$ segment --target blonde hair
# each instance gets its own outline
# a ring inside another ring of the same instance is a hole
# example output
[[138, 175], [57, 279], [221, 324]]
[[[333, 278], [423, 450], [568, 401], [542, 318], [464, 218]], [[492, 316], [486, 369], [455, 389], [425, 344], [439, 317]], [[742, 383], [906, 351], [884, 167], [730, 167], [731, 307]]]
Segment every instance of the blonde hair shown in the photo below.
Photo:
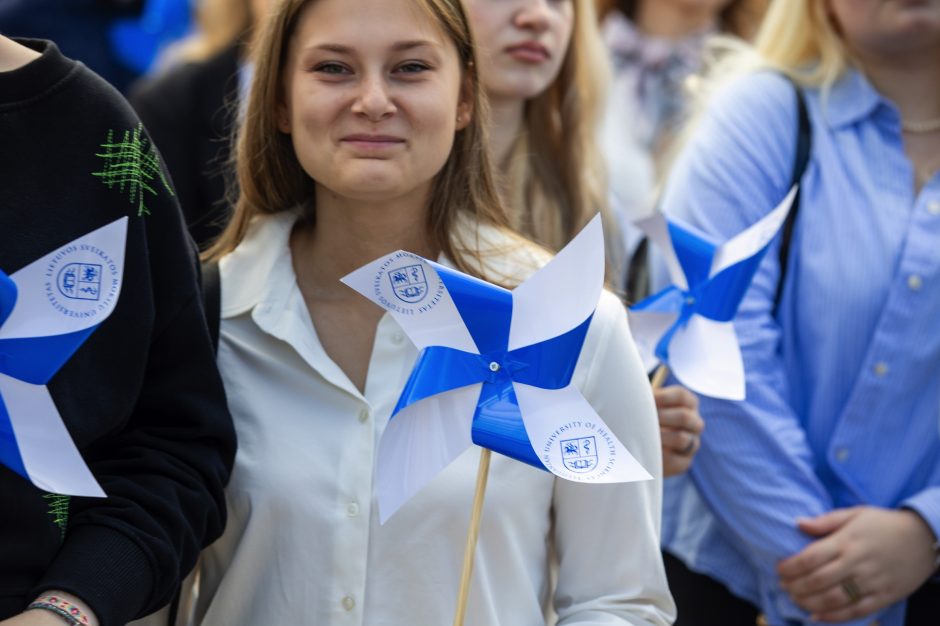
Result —
[[514, 228], [554, 252], [564, 247], [599, 210], [604, 217], [607, 233], [616, 228], [607, 208], [607, 185], [604, 161], [599, 149], [597, 136], [608, 74], [608, 60], [597, 26], [596, 13], [592, 2], [574, 1], [574, 30], [558, 76], [546, 90], [526, 103], [523, 122], [524, 130], [512, 148], [506, 188], [506, 202], [510, 208]]
[[826, 9], [826, 3], [820, 0], [789, 0], [785, 2], [773, 2], [756, 36], [754, 46], [756, 51], [763, 63], [789, 75], [795, 80], [807, 86], [827, 88], [833, 85], [849, 66], [849, 53], [841, 36]]
[[194, 62], [212, 58], [237, 42], [246, 41], [254, 25], [250, 0], [201, 0], [196, 11], [197, 32], [179, 43], [168, 52], [168, 58], [173, 61]]
[[[244, 120], [238, 132], [234, 159], [238, 188], [232, 219], [218, 239], [204, 254], [204, 258], [216, 259], [233, 250], [244, 238], [250, 224], [255, 218], [303, 208], [309, 221], [315, 223], [316, 214], [314, 182], [299, 164], [289, 136], [278, 129], [277, 113], [289, 43], [302, 11], [315, 0], [285, 0], [278, 4], [266, 22], [253, 55], [255, 70]], [[508, 220], [496, 191], [488, 158], [485, 123], [486, 111], [476, 70], [473, 42], [467, 18], [459, 0], [415, 0], [415, 4], [430, 15], [454, 44], [471, 93], [473, 112], [469, 125], [457, 132], [450, 155], [433, 183], [427, 216], [427, 232], [430, 242], [451, 260], [458, 269], [479, 276], [484, 265], [478, 245], [458, 240], [455, 225], [460, 216], [470, 217], [479, 224], [508, 229]]]

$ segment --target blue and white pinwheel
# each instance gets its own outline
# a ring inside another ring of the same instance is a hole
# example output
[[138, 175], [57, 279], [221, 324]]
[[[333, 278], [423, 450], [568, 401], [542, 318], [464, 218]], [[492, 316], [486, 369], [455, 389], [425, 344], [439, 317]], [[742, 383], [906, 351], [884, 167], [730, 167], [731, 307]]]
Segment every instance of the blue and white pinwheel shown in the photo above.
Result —
[[722, 245], [717, 245], [704, 237], [666, 219], [659, 213], [636, 223], [662, 251], [672, 285], [637, 304], [629, 310], [630, 326], [642, 358], [649, 371], [664, 362], [681, 383], [690, 389], [707, 396], [743, 401], [746, 394], [743, 361], [732, 321], [771, 242], [786, 219], [796, 193], [795, 186], [777, 207], [758, 222]]
[[66, 495], [104, 497], [104, 492], [83, 460], [66, 428], [46, 386], [49, 381], [99, 325], [113, 312], [119, 297], [123, 278], [127, 218], [121, 218], [46, 255], [9, 276], [0, 269], [0, 463], [21, 475], [43, 490]]
[[650, 478], [570, 381], [604, 283], [603, 235], [599, 219], [595, 219], [555, 258], [512, 292], [401, 250], [377, 260], [346, 276], [342, 281], [390, 312], [421, 352], [379, 444], [376, 475], [380, 518], [383, 523], [406, 501], [473, 443], [571, 480], [592, 483], [625, 482]]

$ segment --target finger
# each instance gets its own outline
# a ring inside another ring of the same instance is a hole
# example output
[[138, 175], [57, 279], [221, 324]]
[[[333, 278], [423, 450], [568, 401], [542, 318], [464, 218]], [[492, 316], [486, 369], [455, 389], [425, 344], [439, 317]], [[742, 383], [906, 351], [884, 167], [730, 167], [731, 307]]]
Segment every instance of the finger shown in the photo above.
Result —
[[846, 594], [846, 591], [838, 584], [819, 593], [800, 597], [801, 598], [793, 597], [793, 600], [802, 608], [811, 613], [828, 613], [845, 609], [856, 603]]
[[671, 453], [685, 456], [689, 456], [695, 452], [697, 444], [697, 437], [693, 434], [686, 431], [667, 429], [661, 429], [662, 447]]
[[685, 407], [697, 411], [698, 407], [698, 397], [694, 394], [685, 388], [677, 385], [662, 387], [654, 390], [654, 396], [657, 407]]
[[859, 509], [854, 507], [852, 508], [837, 509], [814, 518], [807, 518], [798, 520], [798, 527], [805, 533], [815, 536], [821, 536], [830, 534], [840, 528], [859, 513]]
[[867, 616], [882, 608], [882, 602], [874, 595], [868, 595], [863, 597], [860, 601], [837, 610], [817, 613], [814, 613], [811, 617], [811, 621], [833, 623], [850, 621]]
[[660, 426], [670, 428], [676, 430], [684, 430], [696, 434], [700, 434], [704, 428], [704, 422], [698, 413], [687, 408], [670, 407], [658, 409], [658, 414]]
[[777, 571], [783, 581], [787, 583], [802, 576], [806, 575], [839, 557], [840, 553], [840, 543], [832, 538], [824, 538], [813, 542], [797, 554], [778, 563]]
[[663, 448], [663, 476], [666, 478], [679, 475], [685, 473], [691, 465], [693, 457], [691, 456], [675, 454]]
[[833, 588], [840, 588], [841, 582], [851, 576], [853, 570], [845, 558], [837, 558], [821, 566], [802, 576], [781, 582], [785, 589], [798, 603], [803, 599]]

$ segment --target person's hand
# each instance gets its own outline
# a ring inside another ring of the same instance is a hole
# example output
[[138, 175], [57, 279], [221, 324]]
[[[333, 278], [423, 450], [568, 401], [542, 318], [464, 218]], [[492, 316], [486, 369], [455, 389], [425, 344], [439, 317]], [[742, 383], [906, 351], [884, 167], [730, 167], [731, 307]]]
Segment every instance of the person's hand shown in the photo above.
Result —
[[836, 510], [818, 517], [799, 521], [799, 530], [819, 538], [797, 554], [779, 563], [778, 568], [782, 586], [800, 607], [811, 613], [813, 621], [842, 622], [867, 616], [910, 595], [928, 579], [935, 569], [934, 536], [929, 526], [917, 513], [907, 510], [893, 510], [864, 506]]
[[688, 469], [700, 445], [700, 436], [704, 428], [704, 422], [698, 411], [698, 397], [680, 385], [654, 389], [654, 394], [660, 426], [663, 458], [663, 472], [665, 477], [681, 474]]

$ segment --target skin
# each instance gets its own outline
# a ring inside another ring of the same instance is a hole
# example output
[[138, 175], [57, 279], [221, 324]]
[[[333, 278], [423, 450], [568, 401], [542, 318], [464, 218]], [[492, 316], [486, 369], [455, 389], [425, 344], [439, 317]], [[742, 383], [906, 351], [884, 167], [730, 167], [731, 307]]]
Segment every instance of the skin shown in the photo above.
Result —
[[39, 58], [39, 53], [16, 42], [4, 36], [0, 35], [0, 72], [12, 71], [21, 67], [27, 64], [33, 60]]
[[649, 35], [670, 39], [681, 39], [689, 35], [703, 30], [714, 24], [720, 12], [730, 4], [730, 0], [645, 0], [637, 3], [635, 21], [639, 29]]
[[[50, 611], [38, 610], [29, 610], [6, 620], [0, 621], [0, 626], [61, 626], [64, 622], [60, 616]], [[57, 591], [50, 591], [40, 595], [42, 596], [55, 595], [69, 602], [80, 609], [89, 619], [89, 626], [98, 626], [98, 621], [96, 616], [85, 603], [73, 595]]]
[[[940, 119], [940, 4], [940, 0], [828, 0], [829, 14], [841, 31], [851, 53], [876, 89], [897, 106], [903, 120], [916, 121]], [[919, 192], [923, 186], [940, 168], [940, 131], [923, 134], [904, 133], [905, 151], [914, 168], [915, 191]]]
[[[933, 545], [937, 538], [924, 520], [914, 511], [861, 506], [832, 511], [817, 518], [798, 520], [799, 529], [814, 539], [805, 549], [780, 563], [778, 569], [783, 588], [789, 592], [796, 603], [813, 614], [815, 620], [829, 622], [842, 622], [867, 616], [908, 596], [925, 582], [935, 569]], [[940, 118], [940, 0], [829, 0], [829, 10], [854, 57], [877, 90], [896, 105], [903, 119], [922, 120]], [[921, 134], [904, 133], [905, 150], [915, 170], [914, 191], [936, 174], [940, 165], [940, 132]], [[862, 599], [854, 604], [840, 584], [851, 579], [861, 592]]]
[[325, 351], [359, 389], [364, 390], [376, 327], [383, 311], [340, 283], [340, 277], [381, 255], [403, 248], [433, 259], [438, 251], [431, 248], [425, 229], [430, 186], [450, 154], [456, 132], [466, 126], [473, 115], [469, 83], [461, 69], [456, 48], [435, 23], [407, 0], [319, 0], [304, 10], [289, 48], [288, 62], [283, 77], [284, 99], [278, 110], [280, 131], [289, 134], [302, 167], [316, 182], [317, 228], [297, 227], [290, 243], [298, 283]]
[[[506, 168], [514, 140], [523, 127], [525, 102], [547, 90], [559, 74], [574, 28], [574, 13], [572, 0], [464, 0], [480, 51], [481, 78], [491, 104], [490, 133], [495, 161]], [[700, 446], [700, 436], [704, 428], [704, 422], [699, 414], [697, 397], [682, 387], [673, 386], [653, 390], [660, 419], [664, 475], [668, 477], [686, 472]], [[514, 54], [514, 47], [521, 42], [536, 42], [545, 49], [542, 58], [530, 58], [525, 54]]]
[[[572, 36], [574, 21], [573, 0], [466, 0], [465, 3], [477, 43], [481, 78], [491, 105], [491, 146], [496, 162], [505, 167], [512, 146], [522, 127], [525, 101], [542, 93], [556, 78], [560, 70]], [[519, 49], [527, 46], [542, 50], [531, 53]]]

